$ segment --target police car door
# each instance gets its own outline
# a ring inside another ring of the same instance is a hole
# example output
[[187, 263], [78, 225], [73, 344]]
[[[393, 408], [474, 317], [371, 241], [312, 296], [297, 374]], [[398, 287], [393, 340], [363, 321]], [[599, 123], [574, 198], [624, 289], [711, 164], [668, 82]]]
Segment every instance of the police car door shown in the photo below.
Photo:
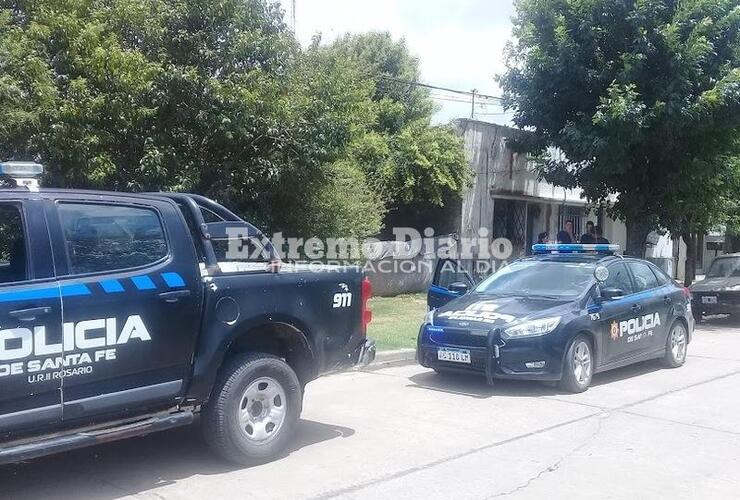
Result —
[[29, 430], [42, 426], [47, 427], [62, 419], [60, 371], [53, 367], [56, 358], [61, 355], [62, 349], [60, 289], [53, 276], [53, 267], [48, 234], [41, 202], [37, 200], [1, 200], [0, 205], [0, 436], [17, 429]]
[[55, 205], [57, 225], [53, 235], [61, 286], [74, 289], [77, 293], [63, 296], [66, 372], [63, 395], [64, 421], [73, 420], [101, 413], [113, 413], [172, 405], [183, 392], [200, 320], [201, 291], [194, 247], [178, 209], [169, 201], [100, 196], [95, 200], [73, 198], [57, 199]]
[[626, 327], [628, 320], [636, 314], [633, 310], [635, 303], [635, 288], [625, 262], [621, 261], [608, 265], [609, 275], [607, 280], [599, 286], [603, 289], [609, 288], [622, 290], [623, 294], [619, 298], [605, 299], [600, 302], [597, 314], [600, 325], [602, 351], [601, 356], [602, 364], [608, 364], [619, 361], [628, 356], [629, 347], [627, 341], [627, 332], [622, 327]]
[[440, 307], [452, 300], [464, 294], [463, 287], [468, 289], [474, 286], [474, 282], [468, 273], [464, 270], [459, 262], [451, 259], [439, 259], [436, 266], [431, 285], [428, 291], [427, 304], [429, 309], [435, 309]]
[[656, 275], [647, 263], [639, 261], [629, 261], [628, 263], [637, 291], [641, 296], [641, 304], [643, 309], [637, 317], [635, 327], [636, 332], [633, 336], [633, 346], [631, 350], [635, 352], [644, 352], [662, 350], [666, 343], [667, 330], [671, 319], [669, 315], [672, 310], [670, 300], [668, 300]]

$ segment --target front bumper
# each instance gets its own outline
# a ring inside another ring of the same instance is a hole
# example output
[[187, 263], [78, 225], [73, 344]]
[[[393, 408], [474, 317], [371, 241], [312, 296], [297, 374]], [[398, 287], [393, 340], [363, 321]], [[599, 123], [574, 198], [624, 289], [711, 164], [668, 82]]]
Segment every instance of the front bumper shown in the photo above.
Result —
[[[562, 373], [563, 350], [558, 348], [555, 342], [548, 338], [542, 337], [508, 340], [502, 338], [498, 329], [482, 334], [457, 334], [453, 328], [438, 335], [425, 331], [426, 325], [422, 325], [418, 339], [417, 348], [417, 359], [422, 366], [439, 370], [478, 374], [485, 376], [490, 385], [496, 379], [509, 379], [555, 381], [560, 380]], [[438, 351], [441, 348], [464, 349], [470, 351], [470, 363], [462, 363], [438, 360]]]

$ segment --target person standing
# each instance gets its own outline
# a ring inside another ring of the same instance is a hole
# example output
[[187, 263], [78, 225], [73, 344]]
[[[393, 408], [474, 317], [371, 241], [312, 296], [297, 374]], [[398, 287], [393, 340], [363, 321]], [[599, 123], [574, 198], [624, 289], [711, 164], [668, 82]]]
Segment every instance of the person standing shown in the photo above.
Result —
[[581, 241], [579, 241], [583, 244], [592, 244], [596, 243], [595, 230], [595, 226], [593, 221], [588, 221], [586, 224], [586, 232], [581, 237]]
[[565, 222], [565, 228], [557, 233], [556, 239], [558, 243], [574, 243], [575, 239], [573, 233], [573, 220], [569, 220]]
[[549, 235], [547, 232], [543, 232], [538, 235], [538, 239], [537, 243], [540, 244], [545, 244], [549, 243]]

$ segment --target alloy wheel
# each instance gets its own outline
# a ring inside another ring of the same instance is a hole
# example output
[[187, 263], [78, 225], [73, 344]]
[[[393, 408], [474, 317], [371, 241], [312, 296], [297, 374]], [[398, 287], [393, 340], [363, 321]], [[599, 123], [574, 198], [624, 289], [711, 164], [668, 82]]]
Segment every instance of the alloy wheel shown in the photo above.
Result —
[[683, 361], [686, 355], [687, 339], [685, 328], [680, 324], [676, 324], [671, 331], [670, 344], [671, 353], [675, 361], [679, 363]]
[[575, 346], [573, 357], [573, 372], [577, 382], [582, 385], [588, 382], [591, 375], [592, 363], [590, 349], [589, 345], [585, 341], [581, 340]]

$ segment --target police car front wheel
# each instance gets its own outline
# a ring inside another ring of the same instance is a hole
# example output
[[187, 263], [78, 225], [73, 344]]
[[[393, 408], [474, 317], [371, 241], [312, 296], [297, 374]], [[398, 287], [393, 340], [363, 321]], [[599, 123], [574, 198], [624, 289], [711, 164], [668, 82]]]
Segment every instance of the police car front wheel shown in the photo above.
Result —
[[202, 411], [202, 422], [205, 439], [215, 452], [230, 461], [247, 465], [264, 462], [276, 457], [290, 442], [298, 422], [302, 400], [302, 387], [295, 373], [287, 363], [275, 356], [259, 353], [234, 355], [224, 366], [211, 398]]
[[585, 391], [590, 385], [593, 373], [594, 358], [591, 344], [585, 336], [579, 334], [571, 343], [566, 353], [563, 368], [563, 375], [560, 384], [563, 389], [569, 392], [579, 393]]

